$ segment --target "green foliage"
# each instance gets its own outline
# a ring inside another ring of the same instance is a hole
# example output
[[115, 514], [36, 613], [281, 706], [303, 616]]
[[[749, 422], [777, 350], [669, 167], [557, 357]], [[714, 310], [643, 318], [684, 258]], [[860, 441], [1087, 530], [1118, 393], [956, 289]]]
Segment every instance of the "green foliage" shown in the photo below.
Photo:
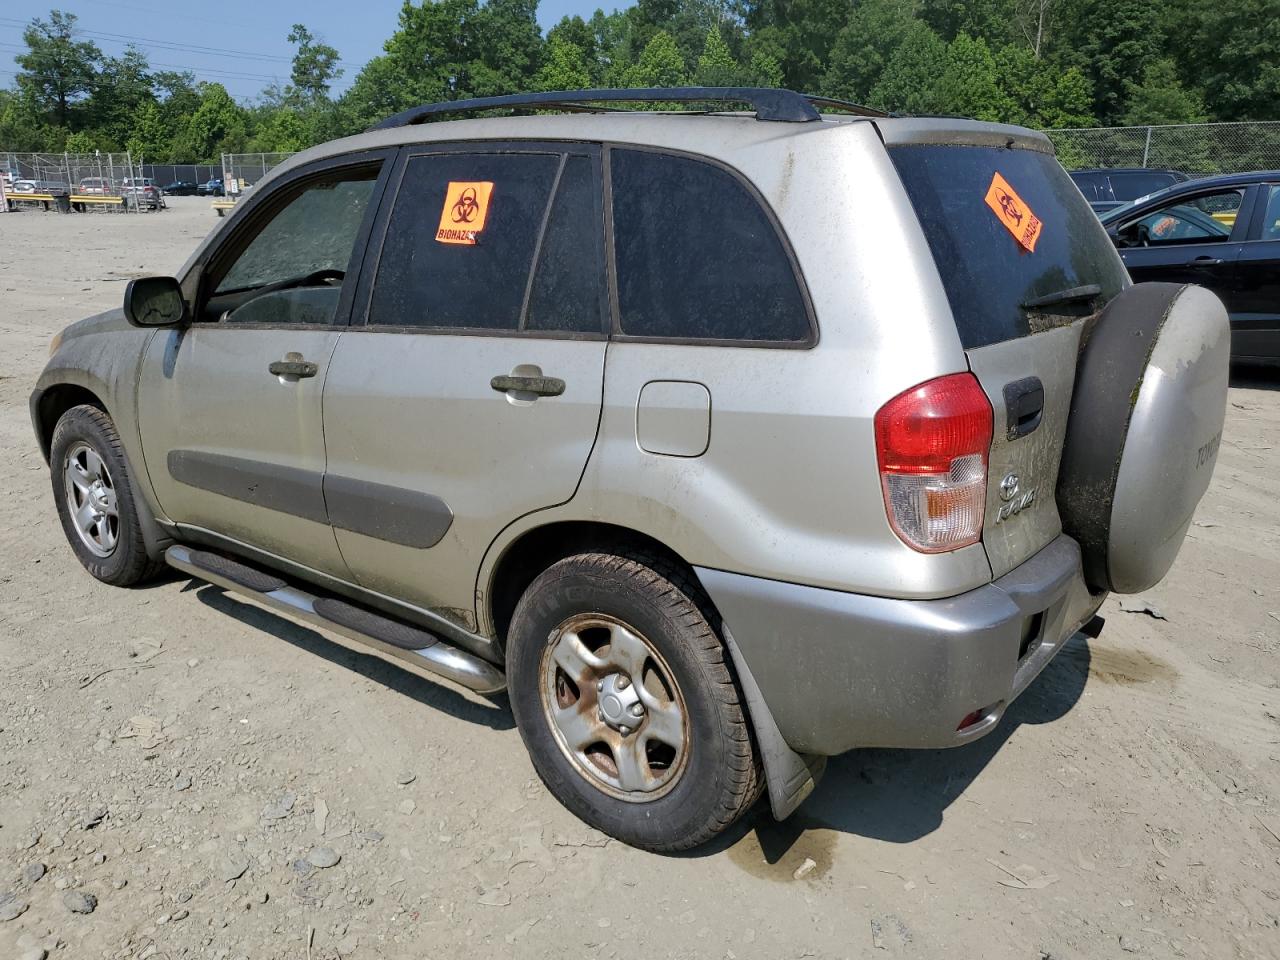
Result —
[[36, 19], [24, 30], [23, 39], [29, 50], [14, 58], [21, 69], [17, 76], [18, 89], [41, 111], [52, 114], [57, 125], [65, 127], [70, 123], [72, 107], [91, 93], [95, 86], [97, 70], [103, 59], [101, 51], [92, 42], [75, 40], [77, 16], [54, 9], [47, 21]]
[[286, 39], [297, 46], [292, 64], [291, 77], [293, 98], [303, 104], [314, 104], [327, 100], [332, 83], [341, 77], [343, 70], [336, 66], [340, 58], [337, 49], [320, 41], [302, 24], [294, 24]]
[[1127, 106], [1121, 121], [1126, 125], [1201, 123], [1208, 119], [1203, 98], [1197, 91], [1185, 89], [1179, 81], [1173, 61], [1166, 59], [1153, 62], [1146, 69], [1141, 83], [1125, 82]]
[[688, 78], [684, 59], [673, 37], [661, 29], [651, 37], [637, 61], [625, 74], [625, 86], [641, 88], [652, 87], [670, 87], [686, 85]]
[[[543, 35], [537, 23], [537, 0], [401, 0], [398, 27], [340, 97], [332, 92], [341, 75], [339, 51], [299, 22], [285, 38], [295, 49], [288, 85], [267, 87], [252, 103], [237, 103], [220, 84], [198, 83], [190, 72], [154, 70], [137, 48], [108, 56], [78, 33], [75, 15], [56, 10], [26, 27], [12, 90], [0, 90], [0, 147], [10, 150], [129, 149], [153, 161], [211, 161], [224, 151], [289, 151], [361, 130], [392, 113], [423, 103], [523, 91], [618, 86], [784, 86], [907, 113], [964, 115], [1046, 128], [1060, 127], [1280, 118], [1280, 0], [825, 0], [640, 0], [626, 9], [563, 18]], [[1211, 170], [1217, 162], [1207, 141], [1203, 150], [1187, 150], [1184, 166]]]
[[743, 76], [743, 71], [732, 55], [724, 39], [718, 26], [713, 26], [707, 32], [703, 51], [698, 60], [694, 78], [695, 85], [704, 86], [735, 86], [741, 83]]
[[99, 149], [98, 143], [92, 135], [83, 131], [78, 131], [69, 135], [64, 142], [63, 149], [66, 153], [81, 154], [90, 154]]
[[558, 91], [590, 88], [592, 84], [591, 70], [582, 48], [562, 35], [556, 35], [549, 40], [544, 61], [534, 81], [535, 89], [545, 91]]

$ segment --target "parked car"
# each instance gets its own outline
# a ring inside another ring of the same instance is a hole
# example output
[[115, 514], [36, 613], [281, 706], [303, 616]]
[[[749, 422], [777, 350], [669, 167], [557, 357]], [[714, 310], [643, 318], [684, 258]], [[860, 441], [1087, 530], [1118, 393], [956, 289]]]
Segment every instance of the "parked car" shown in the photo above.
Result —
[[126, 178], [121, 184], [121, 193], [125, 200], [127, 206], [143, 207], [154, 210], [162, 209], [166, 207], [163, 194], [155, 184], [153, 178]]
[[1219, 176], [1184, 183], [1105, 214], [1101, 219], [1134, 280], [1200, 284], [1212, 290], [1224, 301], [1230, 317], [1233, 361], [1256, 364], [1280, 364], [1280, 170]]
[[215, 178], [199, 185], [197, 189], [198, 194], [202, 196], [223, 196], [225, 192], [223, 181]]
[[[63, 528], [80, 563], [107, 584], [137, 584], [165, 563], [423, 673], [487, 694], [506, 688], [517, 726], [547, 789], [583, 820], [635, 846], [668, 851], [700, 844], [735, 822], [766, 789], [775, 816], [788, 816], [812, 789], [827, 757], [858, 747], [951, 747], [980, 739], [1079, 629], [1096, 635], [1106, 593], [1146, 591], [1168, 572], [1214, 467], [1226, 407], [1229, 333], [1221, 303], [1199, 287], [1130, 284], [1114, 247], [1040, 132], [952, 118], [895, 118], [853, 106], [823, 117], [813, 100], [789, 91], [690, 89], [517, 95], [420, 107], [286, 161], [228, 213], [176, 277], [134, 279], [121, 309], [74, 324], [58, 336], [29, 404]], [[748, 103], [753, 113], [677, 116], [669, 112], [546, 113], [613, 99]], [[429, 123], [442, 114], [536, 106], [543, 114]]]
[[167, 185], [163, 187], [163, 191], [166, 195], [177, 196], [187, 196], [196, 195], [199, 187], [197, 183], [193, 181], [185, 181], [179, 180]]
[[16, 195], [25, 194], [46, 194], [58, 197], [68, 195], [69, 191], [66, 184], [59, 181], [36, 179], [18, 179], [13, 181], [12, 185], [9, 189]]
[[115, 195], [118, 191], [118, 187], [110, 178], [96, 177], [89, 177], [81, 180], [78, 191], [80, 195], [91, 196], [108, 196]]
[[1070, 176], [1095, 211], [1100, 214], [1128, 202], [1190, 179], [1188, 174], [1175, 170], [1144, 168], [1103, 168], [1070, 171]]

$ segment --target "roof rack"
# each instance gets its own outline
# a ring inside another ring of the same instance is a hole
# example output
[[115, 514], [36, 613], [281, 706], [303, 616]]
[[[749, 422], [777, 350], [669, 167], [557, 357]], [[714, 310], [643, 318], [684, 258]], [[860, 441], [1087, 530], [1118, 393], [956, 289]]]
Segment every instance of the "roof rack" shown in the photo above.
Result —
[[669, 88], [594, 89], [573, 91], [541, 92], [448, 101], [415, 107], [389, 117], [369, 129], [376, 130], [420, 124], [445, 115], [473, 113], [501, 109], [557, 109], [568, 112], [596, 112], [609, 109], [591, 104], [630, 103], [696, 102], [749, 104], [755, 111], [756, 119], [761, 121], [804, 122], [820, 119], [819, 107], [851, 113], [865, 117], [885, 117], [884, 113], [850, 102], [802, 94], [786, 89], [744, 87], [674, 87]]

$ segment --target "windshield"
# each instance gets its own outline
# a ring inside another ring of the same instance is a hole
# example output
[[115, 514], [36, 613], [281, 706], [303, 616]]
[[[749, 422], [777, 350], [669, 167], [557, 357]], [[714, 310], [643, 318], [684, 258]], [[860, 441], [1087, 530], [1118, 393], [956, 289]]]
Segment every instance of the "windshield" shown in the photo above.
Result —
[[[947, 145], [911, 145], [890, 148], [890, 155], [905, 186], [929, 244], [951, 306], [963, 346], [968, 349], [1025, 336], [1031, 332], [1030, 317], [1044, 315], [1024, 305], [1075, 288], [1097, 286], [1097, 299], [1104, 302], [1115, 296], [1128, 281], [1124, 267], [1110, 240], [1080, 191], [1052, 155], [1025, 149]], [[1095, 309], [1090, 300], [1079, 300], [1053, 310], [1083, 315]]]

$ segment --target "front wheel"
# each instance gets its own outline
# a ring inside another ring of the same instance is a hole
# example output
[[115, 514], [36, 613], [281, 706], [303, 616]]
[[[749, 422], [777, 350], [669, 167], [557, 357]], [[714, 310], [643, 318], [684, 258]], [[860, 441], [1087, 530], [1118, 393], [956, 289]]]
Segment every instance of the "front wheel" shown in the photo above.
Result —
[[624, 842], [654, 851], [674, 851], [700, 845], [735, 822], [759, 796], [763, 779], [742, 700], [704, 595], [691, 575], [658, 557], [597, 554], [574, 555], [553, 565], [531, 584], [516, 608], [508, 635], [508, 680], [513, 712], [538, 774], [560, 802], [587, 823]]
[[50, 456], [52, 487], [64, 533], [81, 564], [98, 580], [117, 586], [130, 586], [152, 577], [162, 566], [149, 560], [132, 494], [131, 479], [118, 434], [110, 417], [97, 407], [82, 405], [69, 409], [58, 422], [53, 435]]

